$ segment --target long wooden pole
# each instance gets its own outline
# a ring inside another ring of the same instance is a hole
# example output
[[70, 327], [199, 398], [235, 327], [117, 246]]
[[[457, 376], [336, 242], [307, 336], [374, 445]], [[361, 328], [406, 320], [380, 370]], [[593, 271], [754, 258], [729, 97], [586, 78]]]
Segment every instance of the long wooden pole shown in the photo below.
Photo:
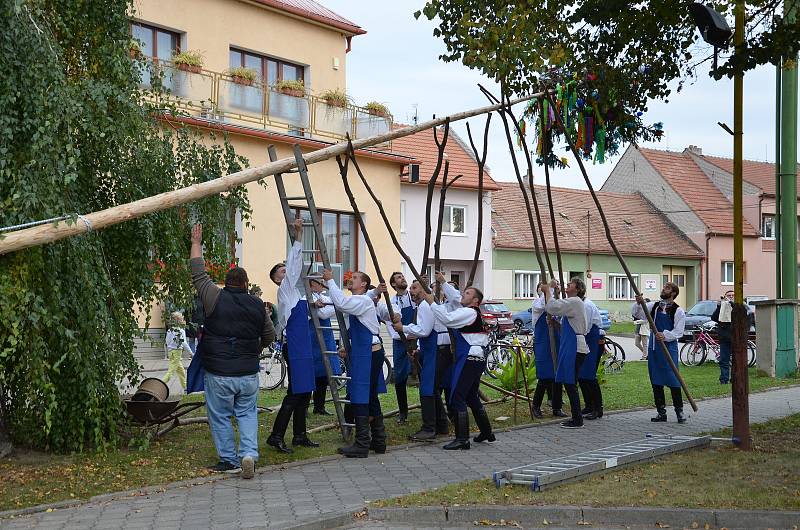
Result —
[[[548, 158], [552, 147], [551, 140], [544, 111], [543, 101], [540, 101], [540, 106], [542, 122], [542, 152], [543, 152], [546, 189], [549, 211], [558, 268], [559, 280], [562, 296], [566, 297], [564, 278], [564, 273], [554, 210], [550, 178]], [[531, 182], [531, 187], [533, 190], [533, 185]]]
[[485, 126], [483, 146], [482, 154], [479, 154], [474, 142], [468, 122], [466, 125], [468, 136], [478, 167], [478, 187], [477, 210], [477, 233], [475, 249], [473, 260], [466, 285], [467, 288], [473, 284], [480, 255], [482, 242], [483, 220], [483, 190], [484, 182], [485, 164], [488, 152], [488, 146], [489, 128], [491, 121], [492, 114], [488, 114]]
[[[582, 160], [571, 137], [565, 127], [559, 113], [555, 113], [557, 123], [562, 130], [572, 152], [578, 164], [597, 209], [605, 229], [606, 238], [625, 273], [631, 287], [634, 291], [636, 296], [640, 298], [641, 294], [624, 259], [620, 253], [611, 235], [610, 226], [589, 178]], [[692, 409], [696, 412], [698, 408], [689, 391], [687, 386], [669, 352], [664, 341], [654, 333], [661, 350], [687, 397]], [[646, 303], [642, 300], [640, 306], [644, 312], [651, 330], [657, 330], [651, 314], [647, 309]], [[551, 105], [555, 106], [552, 98], [548, 93], [547, 97]]]
[[[433, 129], [434, 140], [436, 144], [438, 153], [436, 166], [429, 180], [427, 187], [425, 221], [424, 243], [419, 270], [424, 272], [427, 268], [430, 248], [430, 241], [432, 228], [431, 217], [431, 211], [436, 183], [441, 170], [445, 155], [444, 151], [449, 137], [449, 122], [445, 122], [442, 141], [439, 141], [436, 128]], [[446, 176], [449, 165], [446, 161], [444, 165]]]
[[[0, 255], [14, 251], [54, 242], [69, 237], [101, 229], [210, 196], [220, 194], [248, 183], [263, 179], [277, 173], [284, 173], [296, 167], [295, 157], [288, 157], [256, 168], [251, 168], [202, 183], [159, 194], [77, 217], [73, 222], [63, 222], [32, 227], [10, 233], [0, 234]], [[417, 133], [450, 122], [458, 121], [498, 110], [502, 105], [496, 104], [453, 114], [447, 117], [438, 118], [416, 125], [390, 131], [386, 133], [352, 141], [353, 149], [364, 149]], [[344, 154], [348, 149], [348, 142], [343, 141], [334, 145], [308, 153], [303, 157], [307, 165], [324, 161]], [[517, 100], [513, 103], [523, 102], [540, 96], [544, 93], [537, 93]]]

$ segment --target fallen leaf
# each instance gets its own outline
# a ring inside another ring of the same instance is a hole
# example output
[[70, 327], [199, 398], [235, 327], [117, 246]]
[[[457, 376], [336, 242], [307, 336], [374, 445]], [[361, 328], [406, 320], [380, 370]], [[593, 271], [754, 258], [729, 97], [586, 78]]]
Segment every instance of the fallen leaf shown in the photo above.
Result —
[[548, 525], [551, 523], [546, 519], [545, 518], [542, 522], [543, 525]]
[[661, 523], [660, 522], [656, 522], [656, 526], [659, 528], [670, 528], [670, 525]]
[[578, 520], [577, 525], [582, 526], [591, 526], [592, 524], [592, 523], [585, 521], [579, 521]]

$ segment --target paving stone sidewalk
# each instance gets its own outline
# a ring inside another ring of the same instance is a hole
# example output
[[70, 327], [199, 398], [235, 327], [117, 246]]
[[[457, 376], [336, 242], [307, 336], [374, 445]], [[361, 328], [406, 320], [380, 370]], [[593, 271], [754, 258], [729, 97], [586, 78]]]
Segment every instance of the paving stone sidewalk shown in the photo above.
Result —
[[[612, 414], [579, 430], [565, 430], [556, 425], [536, 426], [498, 434], [498, 442], [492, 445], [474, 444], [471, 451], [443, 451], [439, 444], [397, 450], [364, 459], [337, 459], [264, 472], [247, 481], [237, 477], [194, 486], [169, 488], [160, 493], [92, 502], [78, 506], [8, 519], [0, 519], [0, 528], [81, 528], [106, 529], [283, 528], [349, 510], [358, 511], [366, 502], [434, 488], [447, 484], [489, 477], [493, 471], [640, 439], [647, 434], [690, 434], [715, 430], [731, 425], [731, 398], [700, 401], [700, 411], [692, 416], [687, 424], [678, 426], [670, 409], [670, 423], [653, 424], [649, 420], [654, 411], [646, 410]], [[800, 386], [753, 394], [750, 401], [750, 420], [755, 423], [800, 412]], [[262, 462], [269, 459], [270, 451], [263, 451]]]

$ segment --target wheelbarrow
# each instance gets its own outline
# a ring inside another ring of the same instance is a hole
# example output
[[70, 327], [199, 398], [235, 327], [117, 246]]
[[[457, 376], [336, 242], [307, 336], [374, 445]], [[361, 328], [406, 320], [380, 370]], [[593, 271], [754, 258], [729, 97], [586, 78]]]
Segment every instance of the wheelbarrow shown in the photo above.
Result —
[[154, 428], [154, 439], [162, 436], [179, 426], [184, 425], [209, 422], [206, 417], [182, 418], [186, 415], [205, 405], [204, 401], [185, 403], [180, 404], [180, 400], [166, 400], [169, 396], [169, 389], [163, 381], [155, 378], [146, 378], [133, 396], [124, 400], [127, 412], [134, 422], [146, 429]]

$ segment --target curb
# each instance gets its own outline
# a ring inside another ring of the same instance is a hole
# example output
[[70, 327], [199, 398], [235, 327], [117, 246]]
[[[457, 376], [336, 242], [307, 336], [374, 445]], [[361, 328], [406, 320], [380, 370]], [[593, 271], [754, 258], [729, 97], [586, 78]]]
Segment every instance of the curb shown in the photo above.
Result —
[[621, 508], [566, 506], [496, 506], [477, 505], [473, 506], [440, 506], [412, 508], [369, 508], [369, 519], [398, 523], [430, 523], [434, 524], [471, 523], [477, 520], [498, 521], [502, 519], [515, 521], [521, 524], [538, 526], [543, 524], [571, 526], [578, 524], [587, 526], [600, 524], [630, 526], [666, 527], [691, 528], [698, 527], [740, 529], [792, 528], [800, 522], [800, 512], [793, 511], [692, 509], [674, 508], [626, 507]]
[[[64, 500], [52, 503], [48, 503], [12, 510], [0, 511], [0, 520], [60, 509], [70, 508], [93, 503], [106, 502], [128, 497], [146, 496], [164, 492], [170, 490], [206, 484], [218, 481], [233, 479], [238, 477], [227, 475], [214, 475], [205, 477], [197, 477], [165, 484], [146, 486], [140, 488], [102, 494], [85, 499]], [[312, 464], [329, 462], [345, 457], [336, 454], [280, 464], [275, 464], [256, 468], [256, 474], [260, 474]], [[548, 420], [494, 429], [494, 433], [502, 433], [556, 424], [562, 422], [562, 418], [554, 418]], [[392, 445], [387, 448], [387, 452], [400, 451], [424, 446], [428, 446], [443, 440], [437, 440], [433, 442], [415, 442], [398, 445]], [[604, 412], [605, 416], [653, 409], [649, 406], [642, 406], [626, 409], [621, 409]], [[757, 394], [786, 389], [800, 387], [799, 383], [795, 384], [767, 388], [749, 393]], [[697, 402], [715, 399], [726, 398], [730, 396], [711, 396], [696, 399]], [[327, 525], [319, 528], [333, 528]], [[384, 510], [377, 507], [371, 510]], [[297, 530], [306, 528], [301, 526]]]
[[326, 530], [338, 528], [353, 522], [359, 520], [358, 514], [366, 520], [366, 509], [359, 512], [341, 512], [328, 515], [301, 522], [284, 527], [285, 530]]

